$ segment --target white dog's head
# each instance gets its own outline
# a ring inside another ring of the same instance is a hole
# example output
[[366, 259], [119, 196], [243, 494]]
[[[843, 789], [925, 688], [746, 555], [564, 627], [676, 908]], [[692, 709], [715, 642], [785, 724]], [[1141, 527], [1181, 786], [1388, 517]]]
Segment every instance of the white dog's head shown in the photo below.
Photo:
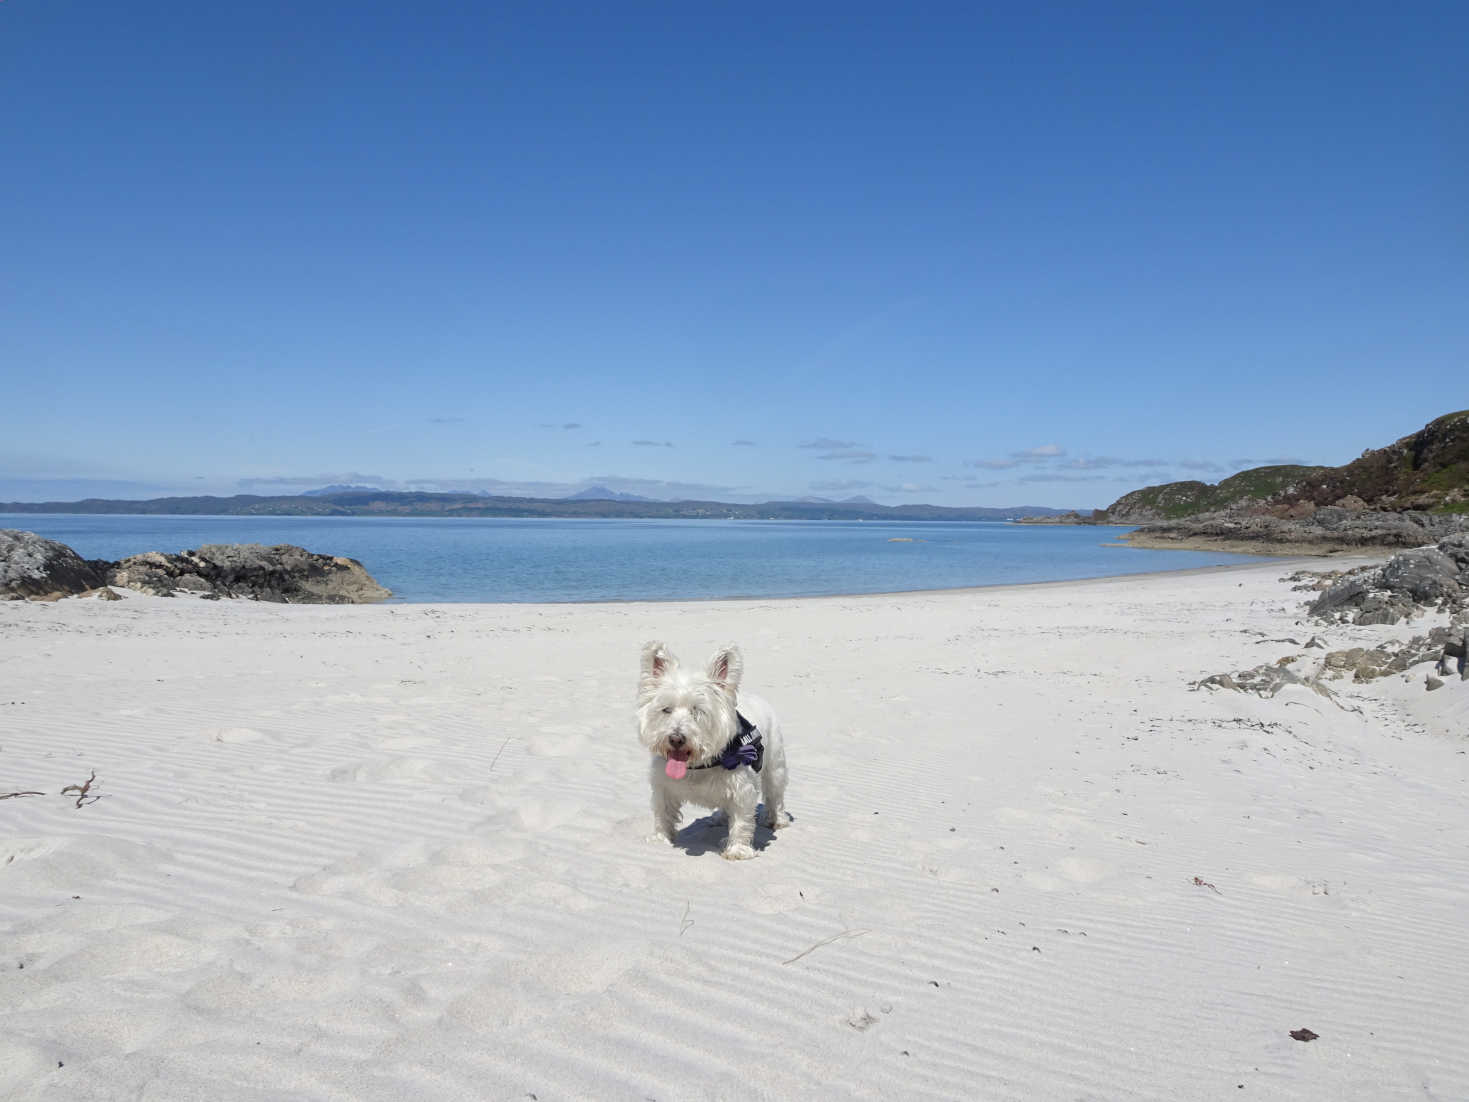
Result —
[[700, 766], [717, 758], [738, 732], [737, 693], [742, 671], [742, 657], [737, 647], [729, 646], [716, 651], [703, 674], [685, 670], [664, 643], [655, 641], [643, 646], [637, 708], [639, 736], [645, 747], [655, 755]]

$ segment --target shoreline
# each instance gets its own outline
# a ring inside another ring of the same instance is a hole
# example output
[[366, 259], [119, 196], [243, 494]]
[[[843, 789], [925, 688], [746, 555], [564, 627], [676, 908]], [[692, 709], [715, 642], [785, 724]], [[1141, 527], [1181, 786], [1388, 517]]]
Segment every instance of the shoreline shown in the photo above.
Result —
[[[902, 564], [911, 560], [882, 558], [885, 564], [869, 570], [863, 563], [847, 574], [828, 567], [805, 569], [806, 581], [819, 585], [836, 585], [855, 580], [874, 584], [877, 588], [823, 592], [783, 592], [776, 594], [716, 591], [706, 596], [674, 592], [666, 595], [586, 597], [574, 590], [612, 592], [619, 589], [636, 591], [654, 588], [648, 569], [603, 577], [595, 571], [583, 572], [589, 584], [574, 586], [564, 581], [556, 588], [573, 591], [573, 596], [548, 598], [537, 592], [533, 580], [519, 579], [526, 584], [515, 586], [470, 571], [463, 576], [474, 580], [467, 584], [445, 585], [439, 575], [424, 571], [423, 563], [402, 563], [393, 552], [381, 557], [380, 573], [401, 596], [392, 596], [385, 602], [397, 607], [420, 604], [618, 604], [644, 602], [667, 604], [686, 602], [781, 600], [884, 595], [904, 593], [959, 592], [1015, 586], [1033, 586], [1187, 571], [1241, 565], [1245, 563], [1210, 563], [1199, 567], [1178, 560], [1197, 559], [1201, 556], [1228, 556], [1243, 559], [1236, 552], [1211, 548], [1157, 548], [1164, 551], [1188, 553], [1164, 560], [1161, 568], [1149, 562], [1148, 555], [1130, 556], [1125, 551], [1140, 549], [1132, 543], [1095, 543], [1092, 534], [1065, 542], [1068, 550], [1049, 563], [1045, 557], [1046, 544], [1042, 543], [1039, 557], [1024, 549], [1029, 545], [1006, 542], [983, 547], [976, 560], [930, 560], [940, 565], [925, 569], [914, 559], [912, 568]], [[74, 533], [41, 534], [41, 539], [59, 539], [67, 547], [80, 543], [90, 555], [123, 556], [121, 562], [161, 555], [170, 560], [166, 567], [147, 564], [135, 572], [151, 584], [156, 573], [167, 583], [170, 576], [198, 568], [181, 557], [198, 553], [190, 551], [121, 552], [114, 546], [91, 544]], [[1009, 566], [1020, 567], [1015, 573], [1065, 573], [1071, 569], [1099, 571], [1080, 577], [1043, 577], [1032, 581], [1003, 577], [1002, 568]], [[693, 585], [712, 590], [740, 575], [741, 570], [721, 571], [696, 573]], [[365, 570], [374, 562], [370, 546], [353, 546], [349, 540], [342, 554], [349, 555]], [[330, 531], [316, 539], [306, 539], [308, 555], [331, 559], [336, 553], [316, 552], [314, 548], [343, 546], [330, 540]], [[946, 584], [954, 575], [1002, 575], [997, 580]], [[454, 595], [465, 593], [469, 599], [446, 599], [415, 594], [420, 589]], [[891, 522], [883, 528], [906, 528], [917, 522]], [[362, 587], [377, 580], [377, 575], [362, 574]], [[1251, 548], [1250, 562], [1262, 559], [1258, 548]], [[381, 518], [335, 518], [357, 523]], [[249, 592], [235, 588], [235, 599], [248, 597]], [[781, 575], [776, 584], [786, 584], [797, 579]], [[489, 600], [473, 594], [488, 589], [492, 595]], [[189, 540], [188, 546], [204, 546], [207, 541]], [[426, 585], [415, 584], [416, 577], [430, 579]], [[477, 569], [487, 569], [486, 563], [469, 563]], [[913, 588], [891, 588], [911, 582]], [[920, 526], [929, 530], [935, 525], [924, 523]], [[1283, 556], [1262, 556], [1273, 561]], [[1097, 547], [1114, 549], [1098, 553]], [[144, 538], [138, 543], [158, 542]], [[294, 540], [301, 538], [292, 534], [286, 538]], [[215, 577], [205, 570], [206, 578]]]
[[[1158, 577], [1171, 578], [1263, 569], [1270, 565], [1293, 566], [1318, 561], [1319, 556], [1260, 556], [1258, 561], [1103, 575], [1079, 578], [907, 590], [863, 591], [847, 593], [769, 596], [740, 596], [610, 599], [594, 601], [491, 602], [400, 602], [392, 598], [377, 607], [565, 608], [584, 606], [590, 608], [645, 605], [660, 607], [684, 604], [696, 606], [724, 603], [846, 601], [868, 598], [895, 598], [951, 595], [975, 595], [1005, 591], [1108, 584]], [[1377, 561], [1377, 555], [1365, 554], [1358, 566]]]
[[[1323, 559], [1319, 555], [1258, 555], [1255, 561], [1098, 575], [1088, 577], [903, 590], [860, 591], [841, 593], [778, 595], [726, 595], [706, 597], [630, 598], [554, 601], [413, 601], [391, 597], [383, 601], [342, 604], [311, 602], [272, 602], [239, 597], [208, 601], [212, 606], [253, 605], [281, 608], [376, 608], [399, 609], [428, 608], [530, 608], [563, 609], [580, 607], [595, 608], [645, 605], [664, 608], [680, 605], [704, 606], [725, 603], [843, 601], [867, 598], [896, 598], [924, 596], [985, 594], [1005, 591], [1108, 584], [1158, 577], [1171, 578], [1260, 570], [1268, 566], [1303, 567]], [[203, 598], [182, 591], [170, 597], [158, 597], [116, 585], [110, 587], [125, 600], [199, 602]], [[54, 601], [31, 599], [0, 600], [0, 608], [8, 604], [51, 604], [92, 600], [81, 594], [71, 594]], [[1351, 557], [1353, 566], [1368, 565], [1388, 556], [1369, 553], [1331, 558], [1334, 563]]]

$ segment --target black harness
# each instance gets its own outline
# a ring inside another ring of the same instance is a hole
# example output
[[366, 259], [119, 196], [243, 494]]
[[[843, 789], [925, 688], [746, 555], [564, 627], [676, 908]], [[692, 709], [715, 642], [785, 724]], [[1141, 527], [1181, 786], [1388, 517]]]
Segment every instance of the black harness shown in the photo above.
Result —
[[711, 768], [719, 766], [731, 771], [745, 765], [750, 765], [757, 774], [762, 769], [764, 748], [762, 737], [757, 727], [741, 714], [737, 712], [739, 727], [737, 734], [726, 745], [719, 758], [706, 764], [689, 766], [690, 770]]

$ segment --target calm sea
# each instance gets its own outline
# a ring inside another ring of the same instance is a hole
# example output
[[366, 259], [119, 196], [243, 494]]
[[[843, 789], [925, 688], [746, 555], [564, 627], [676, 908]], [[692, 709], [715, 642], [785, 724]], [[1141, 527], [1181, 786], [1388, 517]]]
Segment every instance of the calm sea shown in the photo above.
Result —
[[0, 514], [0, 527], [27, 529], [67, 544], [85, 558], [117, 559], [147, 550], [174, 552], [208, 543], [296, 544], [312, 551], [355, 558], [399, 600], [409, 602], [557, 602], [807, 596], [983, 586], [1143, 573], [1254, 561], [1256, 557], [1207, 552], [1145, 550], [1108, 546], [1123, 529], [978, 523], [790, 522], [780, 521], [171, 516]]

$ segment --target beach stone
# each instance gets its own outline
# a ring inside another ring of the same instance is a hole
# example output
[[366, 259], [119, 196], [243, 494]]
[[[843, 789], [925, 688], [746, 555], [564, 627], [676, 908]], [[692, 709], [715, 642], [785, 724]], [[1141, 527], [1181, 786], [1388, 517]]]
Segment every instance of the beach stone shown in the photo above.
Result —
[[105, 601], [119, 601], [124, 599], [119, 593], [107, 586], [102, 586], [97, 588], [88, 590], [77, 595], [80, 598], [93, 598]]
[[82, 559], [75, 551], [63, 544], [24, 530], [0, 529], [0, 599], [50, 598], [51, 593], [63, 596], [82, 592], [105, 583], [105, 563]]
[[1425, 681], [1426, 690], [1431, 692], [1442, 687], [1444, 682], [1430, 674], [1426, 676]]
[[1329, 586], [1308, 608], [1310, 615], [1320, 617], [1330, 617], [1354, 605], [1359, 606], [1361, 601], [1372, 591], [1371, 574], [1365, 575], [1347, 576]]
[[1469, 570], [1469, 533], [1459, 533], [1448, 537], [1440, 541], [1437, 546], [1437, 550], [1449, 557], [1455, 564], [1461, 575], [1461, 584], [1469, 584], [1469, 579], [1465, 579], [1462, 575]]
[[252, 599], [277, 603], [351, 604], [381, 602], [392, 594], [376, 582], [358, 561], [349, 558], [316, 554], [294, 545], [229, 544], [204, 546], [177, 554], [149, 552], [123, 559], [109, 571], [109, 583], [162, 597], [185, 593], [211, 599], [225, 597]]

